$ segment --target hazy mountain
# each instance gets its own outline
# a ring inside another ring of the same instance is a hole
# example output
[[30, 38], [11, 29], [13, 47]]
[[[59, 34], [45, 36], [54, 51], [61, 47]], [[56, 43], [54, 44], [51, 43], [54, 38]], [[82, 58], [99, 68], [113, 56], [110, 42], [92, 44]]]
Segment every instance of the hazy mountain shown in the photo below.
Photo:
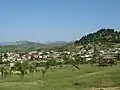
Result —
[[15, 43], [13, 42], [0, 42], [0, 45], [4, 46], [7, 45], [13, 45]]
[[17, 46], [22, 45], [45, 45], [37, 42], [26, 41], [24, 40], [25, 41], [21, 41], [11, 42], [1, 42], [0, 45], [4, 46], [9, 45], [13, 45]]

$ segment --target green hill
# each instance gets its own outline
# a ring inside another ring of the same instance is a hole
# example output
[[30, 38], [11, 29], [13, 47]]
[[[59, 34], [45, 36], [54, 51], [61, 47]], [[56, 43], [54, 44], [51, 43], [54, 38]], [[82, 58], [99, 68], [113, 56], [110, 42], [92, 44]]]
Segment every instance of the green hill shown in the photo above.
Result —
[[36, 49], [37, 48], [42, 48], [46, 46], [47, 45], [43, 44], [37, 42], [25, 41], [15, 41], [17, 42], [8, 43], [0, 46], [0, 52], [14, 51], [12, 52], [17, 51], [21, 51], [28, 52]]
[[115, 29], [101, 29], [96, 32], [92, 33], [91, 33], [82, 37], [80, 40], [75, 41], [75, 44], [87, 44], [93, 42], [97, 42], [95, 43], [99, 42], [103, 43], [107, 42], [116, 43], [120, 43], [120, 32], [118, 31], [113, 30]]

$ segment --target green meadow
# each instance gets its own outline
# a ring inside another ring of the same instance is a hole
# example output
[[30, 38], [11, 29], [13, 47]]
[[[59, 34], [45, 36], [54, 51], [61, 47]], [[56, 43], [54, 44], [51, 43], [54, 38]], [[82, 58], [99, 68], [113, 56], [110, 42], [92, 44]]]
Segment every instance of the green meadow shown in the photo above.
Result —
[[84, 64], [86, 65], [80, 65], [80, 70], [76, 70], [75, 68], [71, 66], [65, 67], [59, 68], [61, 67], [57, 67], [54, 71], [48, 70], [45, 76], [43, 77], [41, 72], [36, 73], [32, 74], [25, 75], [23, 79], [21, 79], [19, 75], [8, 76], [8, 77], [4, 79], [0, 79], [0, 90], [120, 90], [119, 88], [120, 84], [120, 64], [116, 65], [118, 66], [108, 67], [102, 67], [92, 66], [88, 64]]

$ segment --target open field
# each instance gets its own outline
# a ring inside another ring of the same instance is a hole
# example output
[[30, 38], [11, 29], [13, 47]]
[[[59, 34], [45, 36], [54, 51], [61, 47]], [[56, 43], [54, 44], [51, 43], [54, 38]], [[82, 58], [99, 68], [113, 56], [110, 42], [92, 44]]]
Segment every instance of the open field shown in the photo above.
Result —
[[80, 71], [76, 70], [71, 66], [70, 66], [66, 68], [58, 68], [53, 72], [50, 71], [50, 70], [47, 72], [45, 78], [44, 76], [43, 78], [41, 73], [35, 73], [32, 75], [25, 75], [25, 76], [21, 81], [21, 79], [19, 75], [12, 76], [5, 79], [0, 79], [0, 90], [101, 90], [96, 88], [108, 88], [102, 90], [120, 90], [119, 88], [120, 84], [120, 65], [118, 64], [117, 66], [111, 67], [93, 67], [90, 65], [80, 65], [81, 69]]

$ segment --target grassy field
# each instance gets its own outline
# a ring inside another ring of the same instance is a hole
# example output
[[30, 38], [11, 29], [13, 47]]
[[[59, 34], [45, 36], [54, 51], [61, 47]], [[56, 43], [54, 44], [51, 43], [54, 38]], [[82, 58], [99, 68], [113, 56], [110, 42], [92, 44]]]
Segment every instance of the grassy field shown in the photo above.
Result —
[[80, 71], [76, 70], [71, 66], [70, 66], [66, 68], [58, 68], [53, 72], [49, 70], [46, 74], [45, 78], [44, 76], [43, 78], [42, 73], [35, 73], [32, 75], [25, 75], [25, 76], [22, 80], [19, 75], [15, 75], [10, 77], [8, 77], [5, 79], [0, 79], [0, 90], [101, 90], [96, 88], [107, 88], [104, 90], [120, 90], [119, 88], [120, 84], [120, 64], [116, 65], [118, 66], [110, 67], [93, 67], [90, 65], [80, 65], [81, 68]]

